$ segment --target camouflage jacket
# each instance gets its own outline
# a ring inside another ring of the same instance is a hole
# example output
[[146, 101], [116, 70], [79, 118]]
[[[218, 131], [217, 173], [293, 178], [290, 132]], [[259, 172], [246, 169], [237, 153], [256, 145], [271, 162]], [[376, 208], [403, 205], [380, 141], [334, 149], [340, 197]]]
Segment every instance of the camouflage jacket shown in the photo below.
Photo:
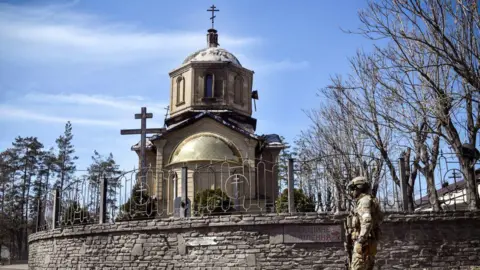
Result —
[[367, 240], [371, 239], [375, 240], [379, 240], [380, 236], [380, 225], [383, 220], [383, 213], [382, 213], [377, 199], [370, 195], [366, 194], [362, 194], [356, 201], [356, 207], [349, 217], [351, 220], [351, 228], [352, 240], [355, 241], [360, 238]]

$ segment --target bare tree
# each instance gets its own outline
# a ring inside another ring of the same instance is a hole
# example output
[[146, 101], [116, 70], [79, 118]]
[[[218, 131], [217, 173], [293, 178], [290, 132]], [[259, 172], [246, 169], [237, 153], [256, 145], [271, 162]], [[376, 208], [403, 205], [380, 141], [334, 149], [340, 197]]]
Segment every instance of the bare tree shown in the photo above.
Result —
[[[428, 132], [437, 134], [442, 137], [455, 152], [458, 159], [467, 184], [468, 209], [479, 209], [480, 201], [476, 186], [474, 169], [471, 156], [467, 155], [465, 144], [475, 147], [477, 135], [480, 128], [480, 100], [479, 41], [480, 26], [479, 13], [476, 1], [462, 0], [455, 1], [439, 0], [380, 0], [370, 2], [367, 10], [360, 12], [359, 16], [363, 24], [359, 32], [372, 39], [385, 39], [389, 41], [391, 48], [388, 53], [394, 52], [396, 66], [413, 72], [432, 98], [430, 113], [434, 116], [441, 128], [428, 128]], [[448, 79], [447, 83], [437, 78], [439, 74]]]
[[[311, 160], [310, 164], [303, 162], [307, 168], [302, 168], [303, 173], [309, 174], [313, 171], [318, 177], [314, 177], [314, 179], [322, 178], [334, 188], [334, 208], [338, 210], [345, 210], [346, 192], [345, 187], [348, 181], [357, 176], [362, 175], [368, 177], [372, 184], [375, 195], [379, 184], [381, 168], [383, 168], [382, 160], [373, 158], [371, 147], [367, 146], [368, 142], [357, 130], [352, 119], [352, 115], [345, 112], [345, 106], [337, 104], [340, 102], [347, 102], [346, 98], [337, 100], [327, 100], [323, 106], [306, 112], [312, 123], [309, 129], [302, 131], [299, 139], [296, 143], [299, 148], [297, 152], [299, 156], [300, 160]], [[326, 98], [326, 96], [321, 92], [321, 97]]]

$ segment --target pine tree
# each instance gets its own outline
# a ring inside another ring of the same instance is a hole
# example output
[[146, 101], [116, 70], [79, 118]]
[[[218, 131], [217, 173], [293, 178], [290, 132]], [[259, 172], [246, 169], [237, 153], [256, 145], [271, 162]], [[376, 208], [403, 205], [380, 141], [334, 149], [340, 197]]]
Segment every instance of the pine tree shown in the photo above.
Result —
[[40, 158], [38, 171], [36, 179], [34, 183], [33, 191], [35, 195], [34, 196], [33, 201], [36, 202], [36, 206], [31, 212], [32, 220], [43, 219], [43, 210], [46, 206], [45, 204], [50, 188], [50, 179], [54, 174], [56, 159], [53, 148], [48, 151], [42, 151]]
[[[99, 187], [102, 179], [105, 178], [107, 179], [107, 209], [111, 211], [115, 211], [118, 207], [116, 206], [117, 198], [117, 193], [120, 186], [119, 177], [121, 172], [113, 157], [112, 152], [106, 158], [100, 154], [95, 150], [92, 159], [92, 163], [88, 169], [88, 178], [90, 183]], [[99, 205], [95, 205], [95, 209], [97, 209]]]
[[0, 154], [0, 194], [1, 198], [0, 213], [0, 246], [5, 245], [13, 241], [12, 237], [13, 233], [10, 233], [14, 227], [12, 219], [16, 216], [13, 210], [13, 202], [12, 197], [14, 186], [14, 174], [15, 170], [14, 166], [16, 165], [14, 161], [15, 160], [14, 153], [10, 148]]
[[10, 247], [10, 253], [14, 256], [19, 253], [17, 246], [18, 242], [16, 240], [19, 234], [19, 228], [21, 227], [21, 223], [20, 219], [22, 215], [21, 214], [19, 200], [21, 192], [20, 191], [20, 185], [16, 185], [17, 179], [16, 172], [18, 168], [19, 160], [16, 152], [11, 148], [1, 153], [2, 166], [1, 166], [3, 182], [2, 184], [3, 192], [3, 200], [2, 211], [4, 214], [0, 220], [0, 241], [4, 243]]
[[56, 141], [58, 152], [56, 160], [56, 171], [58, 175], [58, 180], [56, 185], [62, 191], [67, 187], [71, 180], [76, 168], [74, 161], [78, 159], [78, 157], [74, 155], [75, 151], [74, 147], [72, 143], [73, 138], [72, 127], [71, 123], [68, 121], [65, 126], [65, 130], [63, 135], [59, 136]]
[[36, 137], [17, 137], [13, 143], [13, 150], [16, 153], [18, 160], [17, 174], [20, 176], [21, 196], [19, 200], [21, 216], [21, 225], [18, 237], [18, 244], [22, 257], [25, 258], [27, 251], [27, 245], [28, 227], [30, 219], [29, 218], [29, 210], [31, 206], [31, 193], [30, 195], [32, 180], [36, 175], [38, 171], [38, 165], [43, 146]]
[[284, 137], [280, 136], [282, 141], [286, 146], [286, 148], [281, 150], [278, 160], [278, 177], [280, 192], [281, 192], [288, 187], [288, 163], [289, 159], [293, 157], [294, 153], [293, 154], [290, 150], [290, 145], [286, 142]]

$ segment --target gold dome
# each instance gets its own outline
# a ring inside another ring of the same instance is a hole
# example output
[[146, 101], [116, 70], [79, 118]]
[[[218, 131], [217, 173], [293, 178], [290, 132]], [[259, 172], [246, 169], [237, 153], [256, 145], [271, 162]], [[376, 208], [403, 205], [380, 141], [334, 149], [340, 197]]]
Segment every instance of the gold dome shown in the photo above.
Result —
[[241, 162], [241, 157], [240, 153], [233, 143], [226, 139], [214, 133], [198, 133], [187, 138], [178, 145], [172, 155], [171, 154], [169, 165], [176, 163], [201, 161], [218, 161]]

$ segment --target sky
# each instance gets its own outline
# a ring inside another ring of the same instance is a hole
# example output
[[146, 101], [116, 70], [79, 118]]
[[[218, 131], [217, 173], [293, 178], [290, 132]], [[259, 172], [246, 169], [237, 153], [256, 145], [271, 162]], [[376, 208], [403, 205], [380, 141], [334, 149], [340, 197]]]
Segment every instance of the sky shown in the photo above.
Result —
[[253, 116], [257, 121], [257, 134], [280, 134], [290, 143], [311, 123], [303, 111], [319, 107], [318, 90], [328, 85], [330, 76], [349, 73], [348, 59], [359, 49], [369, 50], [371, 43], [359, 35], [347, 34], [342, 30], [353, 30], [361, 26], [356, 13], [366, 6], [366, 1], [307, 0], [299, 2], [283, 0], [243, 1], [196, 0], [159, 1], [155, 0], [133, 1], [118, 0], [42, 1], [0, 1], [0, 152], [8, 148], [16, 136], [36, 136], [47, 148], [55, 146], [55, 139], [63, 133], [66, 121], [72, 121], [78, 169], [87, 169], [95, 150], [104, 155], [111, 153], [123, 170], [132, 169], [136, 164], [137, 156], [129, 148], [139, 140], [139, 136], [120, 136], [120, 129], [140, 128], [140, 122], [133, 117], [144, 105], [154, 116], [146, 122], [149, 128], [163, 127], [164, 116], [169, 97], [169, 72], [178, 67], [189, 54], [206, 46], [206, 30], [211, 27], [210, 14], [206, 10], [213, 4], [221, 11], [216, 14], [215, 27], [219, 33], [219, 46], [232, 52], [246, 68], [254, 71], [253, 89], [260, 92]]

